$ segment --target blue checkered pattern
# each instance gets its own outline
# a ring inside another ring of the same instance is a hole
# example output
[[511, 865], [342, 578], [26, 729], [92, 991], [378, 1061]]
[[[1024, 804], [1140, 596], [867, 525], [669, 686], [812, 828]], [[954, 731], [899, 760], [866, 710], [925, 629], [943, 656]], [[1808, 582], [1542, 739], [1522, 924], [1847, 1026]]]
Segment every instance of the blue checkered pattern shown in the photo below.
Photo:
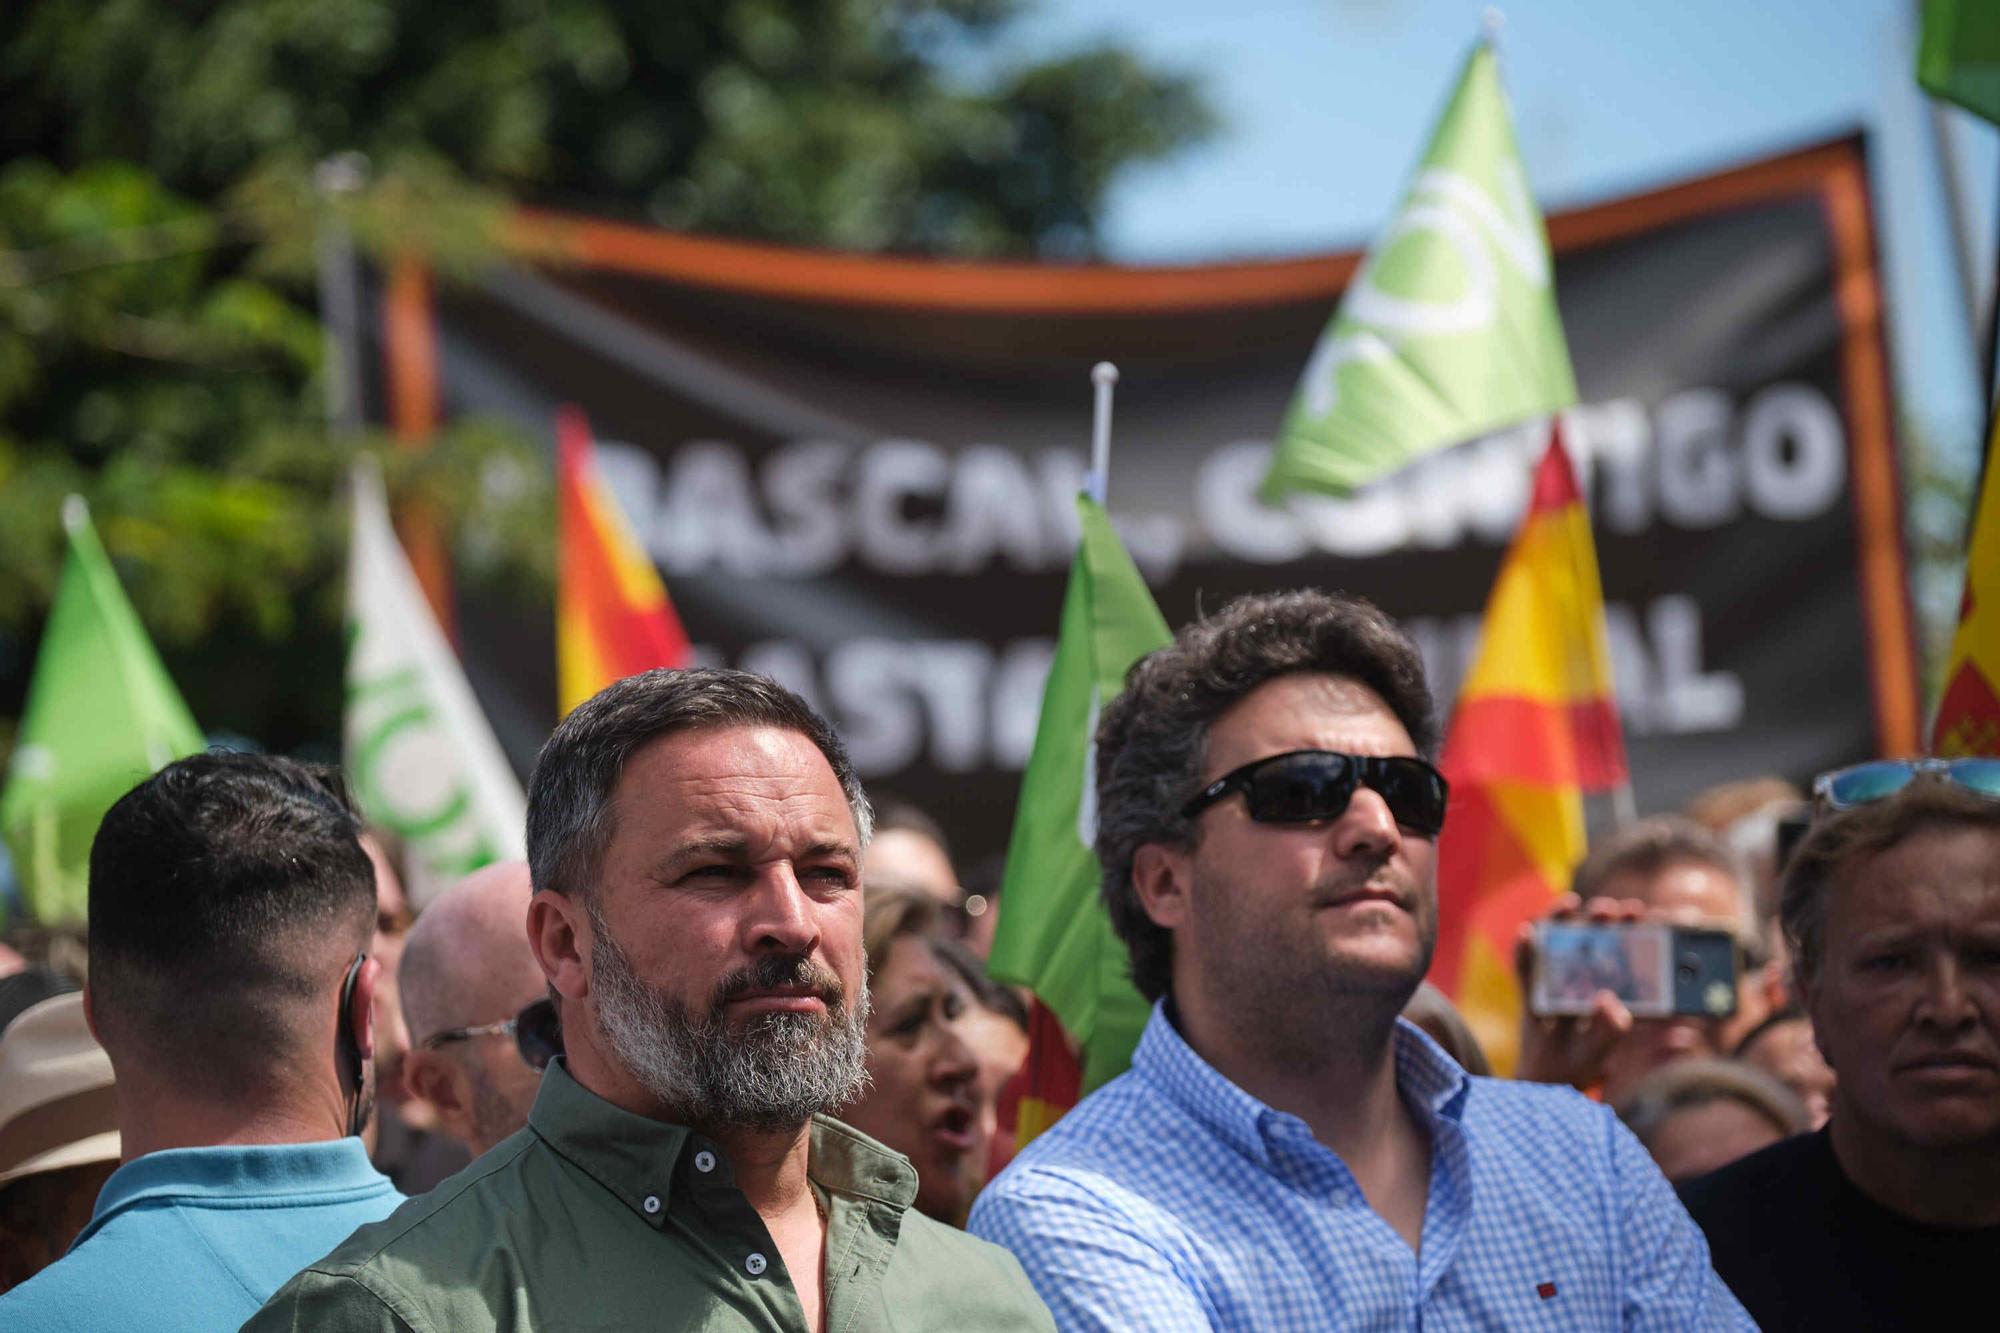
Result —
[[1569, 1089], [1470, 1077], [1414, 1026], [1400, 1023], [1395, 1045], [1398, 1088], [1431, 1130], [1433, 1165], [1419, 1251], [1415, 1253], [1366, 1202], [1349, 1169], [1295, 1116], [1274, 1110], [1227, 1080], [1189, 1047], [1157, 1005], [1128, 1072], [1088, 1098], [1032, 1143], [980, 1196], [968, 1228], [1012, 1250], [1064, 1330], [1588, 1329], [1668, 1330], [1756, 1328], [1711, 1268], [1704, 1239], [1639, 1143], [1608, 1111]]

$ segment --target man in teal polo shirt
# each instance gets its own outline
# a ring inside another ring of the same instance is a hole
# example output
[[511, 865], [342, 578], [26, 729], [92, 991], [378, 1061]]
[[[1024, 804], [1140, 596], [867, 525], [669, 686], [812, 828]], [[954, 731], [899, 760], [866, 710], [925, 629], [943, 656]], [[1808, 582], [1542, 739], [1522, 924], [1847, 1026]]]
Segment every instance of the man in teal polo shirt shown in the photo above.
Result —
[[427, 1333], [585, 1328], [835, 1330], [1052, 1330], [1051, 1319], [1011, 1255], [913, 1211], [917, 1180], [908, 1160], [826, 1115], [852, 1099], [865, 1081], [866, 976], [863, 959], [860, 865], [871, 813], [838, 737], [801, 699], [766, 679], [726, 670], [659, 671], [622, 680], [572, 712], [544, 745], [529, 789], [527, 843], [535, 894], [528, 909], [528, 940], [560, 1003], [566, 1056], [549, 1067], [527, 1126], [443, 1186], [357, 1234], [278, 1293], [245, 1332], [394, 1330]]
[[303, 1264], [402, 1201], [390, 1182], [371, 1166], [358, 1136], [373, 1103], [371, 1007], [378, 966], [364, 955], [374, 924], [374, 872], [358, 841], [359, 823], [335, 773], [277, 758], [216, 752], [173, 763], [129, 792], [106, 814], [91, 849], [88, 1017], [112, 1064], [124, 1164], [103, 1185], [90, 1221], [65, 1257], [0, 1298], [0, 1330], [197, 1332], [236, 1327]]

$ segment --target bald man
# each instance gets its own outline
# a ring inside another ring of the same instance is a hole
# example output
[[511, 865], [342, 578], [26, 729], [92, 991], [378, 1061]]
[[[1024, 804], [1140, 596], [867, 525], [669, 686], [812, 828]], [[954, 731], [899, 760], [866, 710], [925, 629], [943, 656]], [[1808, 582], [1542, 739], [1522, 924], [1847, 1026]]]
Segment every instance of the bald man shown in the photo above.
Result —
[[[413, 1092], [436, 1107], [441, 1129], [478, 1156], [525, 1125], [550, 1048], [535, 1039], [553, 1028], [538, 1007], [522, 1025], [523, 1010], [548, 1004], [546, 980], [528, 945], [525, 924], [531, 890], [528, 865], [509, 861], [483, 868], [446, 890], [420, 915], [404, 946], [400, 970], [401, 1001], [411, 1040], [404, 1074]], [[528, 1040], [522, 1041], [519, 1026], [529, 1027]]]

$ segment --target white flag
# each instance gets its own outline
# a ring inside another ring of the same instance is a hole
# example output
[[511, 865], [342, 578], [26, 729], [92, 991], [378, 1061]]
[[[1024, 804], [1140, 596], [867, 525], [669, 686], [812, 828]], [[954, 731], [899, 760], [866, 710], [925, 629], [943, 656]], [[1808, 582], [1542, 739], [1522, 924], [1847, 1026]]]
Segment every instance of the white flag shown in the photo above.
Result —
[[421, 909], [454, 881], [486, 863], [524, 857], [525, 802], [520, 788], [436, 620], [391, 526], [382, 482], [372, 466], [363, 465], [352, 477], [353, 509], [349, 566], [345, 760], [348, 777], [366, 820], [401, 839], [407, 848], [406, 885], [413, 907]]

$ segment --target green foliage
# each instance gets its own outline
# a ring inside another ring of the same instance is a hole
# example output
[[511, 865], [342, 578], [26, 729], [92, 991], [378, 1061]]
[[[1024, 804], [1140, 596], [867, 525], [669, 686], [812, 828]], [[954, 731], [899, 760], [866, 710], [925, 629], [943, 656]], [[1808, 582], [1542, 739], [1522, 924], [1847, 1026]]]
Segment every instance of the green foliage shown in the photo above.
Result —
[[[337, 574], [345, 540], [339, 485], [356, 450], [385, 451], [383, 438], [332, 440], [321, 425], [320, 326], [287, 291], [254, 275], [255, 265], [217, 263], [232, 234], [248, 234], [232, 214], [201, 210], [163, 190], [147, 172], [127, 164], [97, 163], [66, 174], [31, 159], [0, 170], [0, 234], [13, 249], [0, 260], [0, 624], [26, 624], [46, 606], [60, 564], [60, 497], [79, 490], [91, 499], [106, 542], [155, 636], [169, 647], [197, 639], [226, 622], [273, 639], [299, 630], [299, 611], [320, 605], [312, 592]], [[487, 489], [468, 478], [483, 464], [533, 466], [524, 443], [473, 422], [446, 432], [431, 451], [393, 451], [393, 474], [452, 521], [487, 508]], [[536, 564], [532, 542], [494, 556]], [[484, 515], [523, 530], [520, 514]]]
[[666, 226], [837, 247], [976, 255], [1088, 251], [1108, 192], [1123, 167], [1164, 158], [1209, 133], [1213, 119], [1190, 77], [1149, 70], [1126, 51], [1099, 45], [1046, 63], [1008, 64], [996, 56], [1022, 6], [1014, 0], [518, 0], [419, 6], [387, 0], [229, 0], [194, 6], [159, 0], [39, 0], [0, 18], [0, 89], [15, 127], [0, 142], [68, 164], [109, 158], [141, 163], [174, 190], [208, 201], [281, 163], [303, 180], [302, 166], [341, 150], [362, 149], [387, 176], [417, 162], [521, 197], [597, 211], [633, 212]]
[[[470, 279], [498, 259], [510, 200], [798, 244], [973, 256], [1089, 253], [1108, 194], [1126, 167], [1165, 158], [1209, 133], [1212, 118], [1190, 78], [1150, 70], [1125, 51], [1099, 46], [1040, 64], [1008, 63], [1005, 38], [1023, 0], [520, 0], [417, 5], [387, 0], [30, 0], [0, 12], [0, 404], [0, 639], [31, 635], [56, 581], [61, 496], [84, 492], [125, 583], [203, 723], [288, 746], [337, 731], [343, 475], [357, 450], [381, 454], [393, 496], [422, 503], [450, 535], [460, 578], [545, 589], [552, 555], [547, 461], [533, 445], [493, 423], [456, 422], [425, 450], [399, 449], [382, 437], [330, 438], [313, 285], [318, 237], [337, 221], [368, 258], [419, 255], [448, 280]], [[315, 163], [353, 151], [371, 164], [361, 187], [332, 195], [315, 188]]]

